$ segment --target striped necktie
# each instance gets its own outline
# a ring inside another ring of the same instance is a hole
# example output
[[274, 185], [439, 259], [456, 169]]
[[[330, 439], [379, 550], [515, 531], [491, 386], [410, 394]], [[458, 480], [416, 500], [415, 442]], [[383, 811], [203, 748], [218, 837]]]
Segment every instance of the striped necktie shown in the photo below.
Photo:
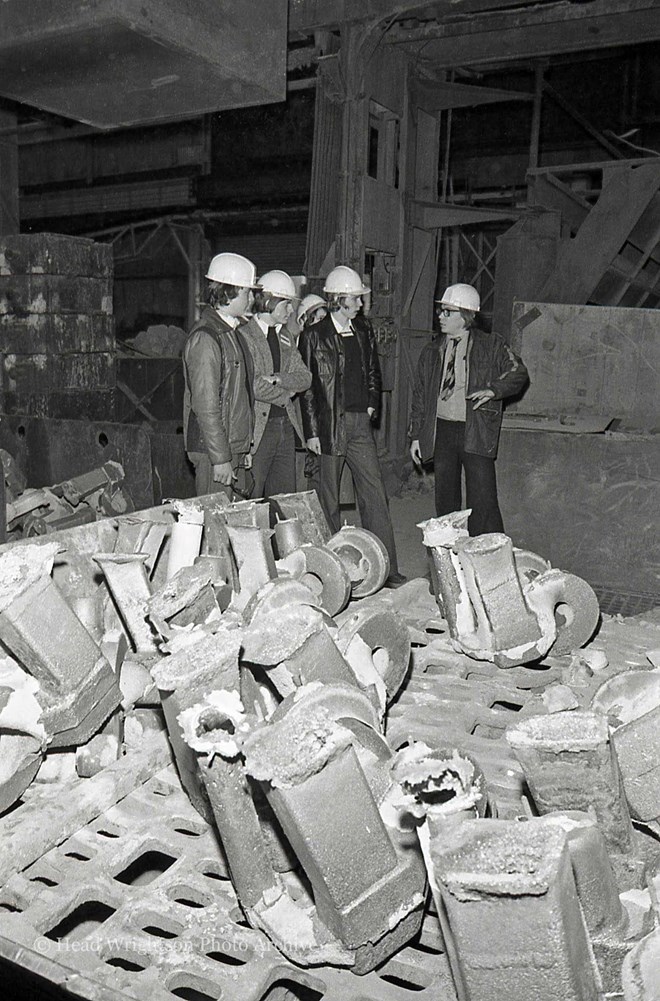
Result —
[[446, 350], [446, 359], [443, 379], [440, 391], [440, 399], [445, 400], [451, 396], [454, 390], [456, 378], [455, 373], [455, 363], [458, 340], [457, 338], [449, 338]]

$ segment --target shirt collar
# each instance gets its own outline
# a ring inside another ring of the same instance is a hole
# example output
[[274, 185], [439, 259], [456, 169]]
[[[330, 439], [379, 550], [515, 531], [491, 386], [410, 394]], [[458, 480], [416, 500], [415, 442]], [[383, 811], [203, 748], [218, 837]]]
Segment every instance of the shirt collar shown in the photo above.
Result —
[[227, 313], [220, 307], [216, 307], [216, 311], [222, 320], [229, 326], [234, 329], [241, 323], [241, 318], [233, 316]]
[[347, 319], [343, 326], [337, 317], [337, 314], [333, 312], [330, 315], [333, 323], [337, 332], [343, 335], [348, 334], [352, 334], [353, 330], [351, 326], [351, 321]]
[[259, 316], [255, 316], [254, 318], [256, 322], [266, 337], [267, 337], [270, 329], [274, 329], [276, 333], [280, 331], [282, 324], [273, 325], [269, 325]]

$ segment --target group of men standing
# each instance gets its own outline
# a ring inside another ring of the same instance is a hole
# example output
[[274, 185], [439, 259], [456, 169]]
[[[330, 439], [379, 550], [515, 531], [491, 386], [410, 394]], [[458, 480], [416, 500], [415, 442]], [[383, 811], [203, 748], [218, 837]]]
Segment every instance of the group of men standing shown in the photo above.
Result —
[[[220, 490], [229, 495], [265, 497], [296, 491], [296, 436], [314, 462], [316, 491], [331, 530], [340, 530], [340, 477], [345, 463], [351, 471], [362, 526], [380, 537], [391, 559], [388, 586], [398, 586], [407, 580], [399, 571], [393, 528], [373, 431], [380, 413], [381, 376], [374, 330], [362, 310], [368, 290], [355, 270], [342, 265], [332, 269], [324, 283], [325, 300], [315, 295], [310, 325], [304, 325], [298, 340], [289, 321], [298, 297], [293, 279], [283, 271], [270, 271], [257, 280], [255, 265], [241, 254], [220, 253], [212, 259], [207, 274], [207, 303], [184, 344], [184, 444], [194, 468], [198, 495]], [[423, 349], [418, 365], [410, 419], [411, 456], [415, 465], [434, 460], [436, 515], [461, 509], [461, 476], [464, 471], [470, 535], [503, 530], [497, 495], [494, 466], [502, 417], [502, 399], [520, 392], [528, 379], [524, 364], [500, 336], [482, 331], [475, 323], [480, 305], [478, 291], [469, 285], [450, 285], [436, 305], [441, 334]]]
[[301, 331], [298, 346], [288, 324], [297, 296], [292, 278], [283, 271], [271, 271], [257, 280], [255, 265], [241, 254], [225, 253], [213, 257], [207, 273], [207, 304], [190, 332], [183, 349], [184, 385], [184, 445], [195, 470], [197, 494], [220, 491], [260, 497], [296, 491], [295, 434], [311, 454], [318, 456], [317, 494], [331, 530], [340, 529], [339, 485], [344, 462], [350, 466], [362, 524], [379, 537], [388, 551], [390, 565], [389, 586], [398, 586], [406, 580], [399, 572], [394, 535], [373, 432], [380, 408], [381, 378], [374, 332], [368, 320], [360, 314], [368, 289], [354, 270], [341, 265], [330, 272], [324, 284], [328, 314]]

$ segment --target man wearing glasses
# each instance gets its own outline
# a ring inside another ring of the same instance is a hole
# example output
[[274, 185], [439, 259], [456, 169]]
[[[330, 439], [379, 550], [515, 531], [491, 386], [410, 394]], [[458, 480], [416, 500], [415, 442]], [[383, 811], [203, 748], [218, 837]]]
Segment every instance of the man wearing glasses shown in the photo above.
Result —
[[411, 440], [410, 455], [416, 466], [433, 459], [435, 476], [435, 504], [437, 517], [462, 509], [461, 472], [465, 473], [466, 494], [465, 507], [472, 510], [467, 524], [471, 536], [504, 530], [497, 494], [495, 463], [502, 419], [502, 400], [520, 392], [528, 381], [528, 372], [522, 361], [498, 335], [484, 332], [476, 324], [480, 303], [479, 291], [467, 284], [456, 284], [448, 287], [436, 305], [441, 335], [424, 348], [419, 359], [411, 409], [409, 436]]

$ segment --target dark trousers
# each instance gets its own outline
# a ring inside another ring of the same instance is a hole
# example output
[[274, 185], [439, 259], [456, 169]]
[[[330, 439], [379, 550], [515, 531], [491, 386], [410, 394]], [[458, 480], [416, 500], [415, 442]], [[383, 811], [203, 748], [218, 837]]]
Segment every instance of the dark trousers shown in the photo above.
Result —
[[341, 528], [339, 504], [340, 481], [344, 463], [348, 464], [353, 480], [362, 527], [373, 533], [384, 543], [389, 556], [391, 573], [398, 573], [397, 557], [391, 518], [371, 423], [367, 413], [346, 412], [346, 454], [341, 456], [319, 455], [319, 482], [318, 493], [320, 502], [333, 534]]
[[434, 458], [436, 515], [440, 516], [462, 509], [461, 468], [465, 473], [466, 496], [465, 507], [473, 510], [467, 523], [470, 536], [493, 532], [503, 532], [503, 523], [498, 501], [494, 459], [464, 451], [465, 423], [437, 419]]
[[[231, 502], [234, 498], [233, 485], [224, 485], [213, 480], [212, 471], [212, 465], [206, 452], [194, 452], [187, 453], [195, 469], [195, 487], [197, 497], [217, 492], [225, 494]], [[233, 454], [232, 459], [232, 467], [236, 477], [235, 484], [241, 489], [245, 489], [245, 470], [238, 465], [245, 459], [243, 455]]]
[[273, 414], [272, 409], [262, 437], [253, 457], [252, 466], [252, 474], [254, 478], [254, 488], [252, 494], [253, 498], [268, 497], [281, 493], [291, 493], [296, 491], [295, 441], [294, 429], [285, 411]]

